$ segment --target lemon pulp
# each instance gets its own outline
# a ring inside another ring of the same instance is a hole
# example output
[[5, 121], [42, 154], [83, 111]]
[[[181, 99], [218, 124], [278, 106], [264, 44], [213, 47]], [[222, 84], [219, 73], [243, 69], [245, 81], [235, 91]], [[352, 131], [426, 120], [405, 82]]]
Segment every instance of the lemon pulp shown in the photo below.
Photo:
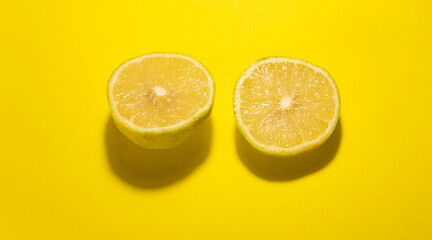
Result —
[[210, 113], [214, 98], [214, 82], [207, 70], [195, 60], [189, 57], [178, 54], [169, 54], [157, 53], [147, 55], [130, 60], [123, 64], [115, 71], [108, 84], [108, 96], [114, 120], [121, 131], [133, 141], [142, 146], [153, 148], [167, 148], [177, 145], [186, 139], [193, 132], [190, 128], [199, 128]]
[[302, 60], [278, 57], [280, 58], [268, 58], [254, 63], [244, 74], [238, 82], [235, 89], [234, 104], [235, 115], [239, 128], [245, 136], [255, 147], [267, 153], [280, 154], [291, 154], [300, 152], [318, 145], [327, 139], [333, 130], [337, 122], [339, 114], [339, 96], [335, 83], [327, 72]]

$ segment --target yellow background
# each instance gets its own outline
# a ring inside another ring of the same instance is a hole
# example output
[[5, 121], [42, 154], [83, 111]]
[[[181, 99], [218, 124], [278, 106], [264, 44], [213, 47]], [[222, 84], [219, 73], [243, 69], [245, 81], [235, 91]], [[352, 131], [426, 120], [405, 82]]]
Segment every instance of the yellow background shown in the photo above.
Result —
[[[0, 123], [0, 239], [320, 239], [432, 239], [432, 156], [431, 152], [432, 66], [432, 7], [428, 1], [285, 1], [126, 1], [6, 1], [0, 9], [1, 50]], [[253, 60], [273, 55], [290, 56], [305, 59], [328, 70], [339, 86], [342, 100], [341, 121], [332, 137], [323, 147], [308, 155], [286, 161], [265, 157], [253, 151], [236, 130], [232, 109], [232, 94], [235, 81]], [[216, 82], [216, 99], [211, 121], [200, 134], [179, 149], [163, 152], [140, 149], [121, 136], [110, 119], [105, 90], [110, 73], [124, 60], [151, 52], [179, 52], [196, 58], [208, 68]]]

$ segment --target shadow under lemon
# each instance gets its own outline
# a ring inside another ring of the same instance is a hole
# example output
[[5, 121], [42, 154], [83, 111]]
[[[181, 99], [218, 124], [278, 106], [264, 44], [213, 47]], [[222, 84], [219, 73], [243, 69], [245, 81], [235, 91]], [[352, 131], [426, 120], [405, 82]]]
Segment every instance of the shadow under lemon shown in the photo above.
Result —
[[342, 135], [342, 127], [341, 118], [339, 121], [334, 131], [327, 141], [317, 148], [308, 152], [292, 157], [278, 157], [265, 155], [251, 146], [236, 127], [236, 146], [238, 155], [240, 159], [249, 170], [256, 175], [261, 178], [272, 181], [289, 181], [294, 180], [315, 172], [326, 166], [335, 156], [339, 147]]
[[109, 164], [114, 173], [126, 182], [135, 187], [152, 189], [164, 187], [174, 183], [186, 177], [204, 161], [209, 153], [211, 140], [212, 128], [211, 117], [199, 132], [184, 143], [172, 149], [158, 150], [144, 148], [135, 144], [126, 137], [119, 131], [111, 117], [109, 117], [106, 128], [106, 148]]

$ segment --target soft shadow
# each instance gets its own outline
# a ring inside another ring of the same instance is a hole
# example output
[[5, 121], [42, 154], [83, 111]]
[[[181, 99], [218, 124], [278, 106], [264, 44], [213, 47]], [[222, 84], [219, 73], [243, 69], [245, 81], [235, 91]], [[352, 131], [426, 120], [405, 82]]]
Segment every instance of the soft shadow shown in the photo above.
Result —
[[110, 116], [106, 128], [106, 147], [109, 164], [112, 170], [116, 175], [129, 184], [138, 188], [156, 189], [170, 185], [186, 177], [204, 161], [209, 154], [212, 130], [211, 118], [198, 133], [176, 148], [164, 150], [155, 150], [143, 148], [133, 143], [120, 132]]
[[340, 119], [333, 133], [325, 143], [316, 149], [306, 153], [292, 157], [276, 157], [263, 154], [251, 146], [245, 139], [236, 126], [236, 142], [237, 152], [241, 160], [248, 169], [257, 176], [270, 181], [289, 181], [294, 180], [315, 172], [325, 167], [335, 156], [339, 147], [342, 135], [342, 124]]

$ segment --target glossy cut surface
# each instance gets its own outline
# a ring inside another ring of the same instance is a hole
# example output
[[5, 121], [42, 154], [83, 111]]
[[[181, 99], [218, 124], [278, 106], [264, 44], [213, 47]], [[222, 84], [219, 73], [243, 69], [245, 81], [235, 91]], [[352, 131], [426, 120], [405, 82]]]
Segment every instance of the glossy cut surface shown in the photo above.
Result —
[[126, 66], [121, 66], [117, 73], [112, 86], [112, 95], [115, 106], [120, 116], [131, 122], [138, 127], [147, 128], [155, 128], [171, 126], [187, 120], [191, 118], [208, 103], [210, 95], [210, 87], [208, 78], [201, 66], [196, 64], [186, 57], [180, 55], [164, 54], [152, 54], [147, 56], [139, 57], [125, 64]]
[[306, 145], [326, 134], [330, 135], [339, 115], [339, 94], [333, 81], [327, 72], [302, 60], [271, 57], [266, 59], [258, 61], [251, 66], [237, 84], [235, 92], [235, 109], [237, 118], [245, 133], [250, 135], [253, 140], [264, 148], [286, 150], [302, 145]]

